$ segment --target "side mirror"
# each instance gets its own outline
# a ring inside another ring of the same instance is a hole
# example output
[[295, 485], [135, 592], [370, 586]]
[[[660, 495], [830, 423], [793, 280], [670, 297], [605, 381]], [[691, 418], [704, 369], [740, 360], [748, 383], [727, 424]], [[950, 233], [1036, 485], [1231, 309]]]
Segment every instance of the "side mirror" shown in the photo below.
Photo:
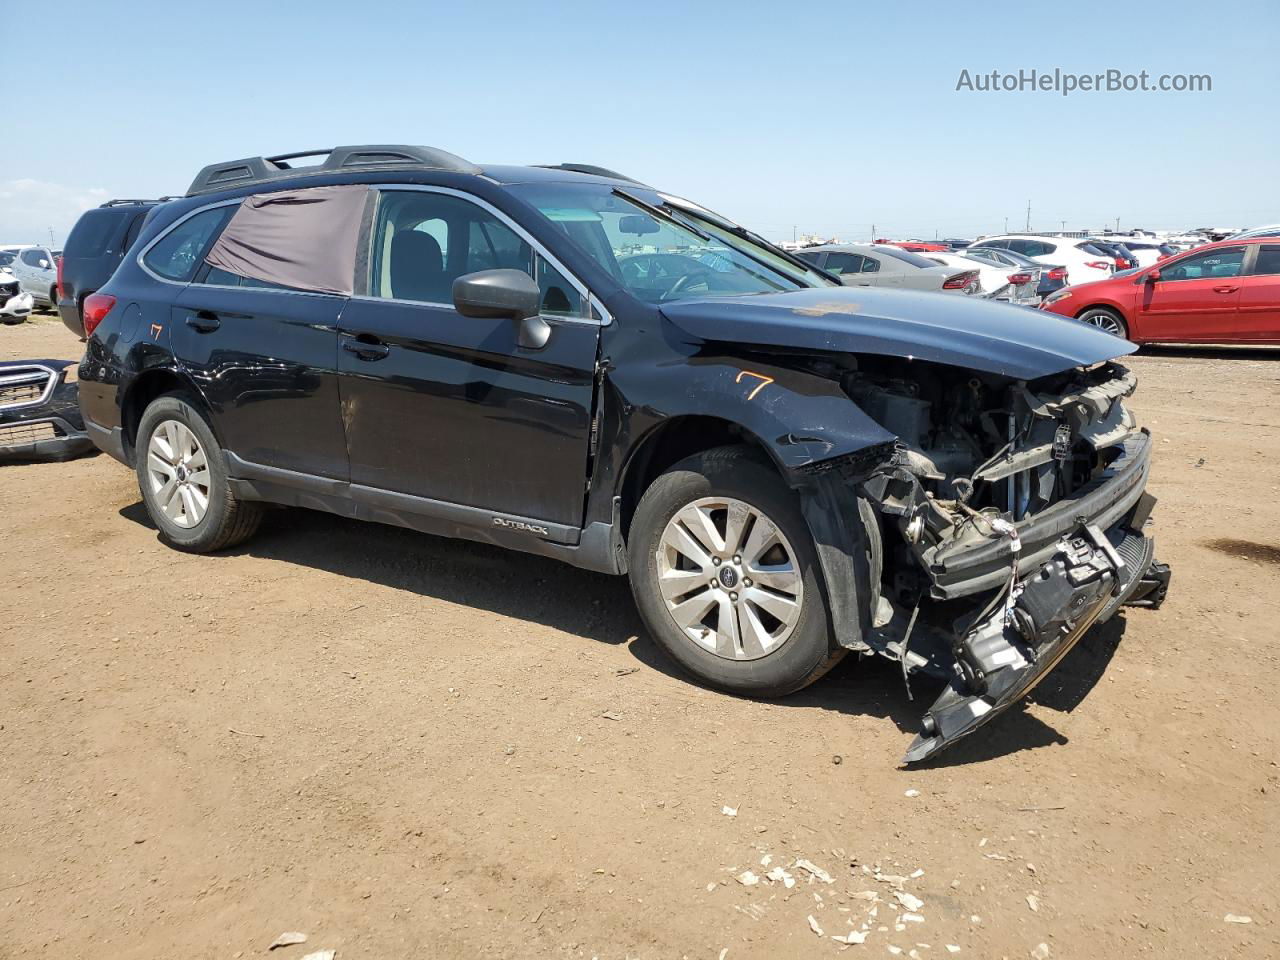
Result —
[[512, 269], [491, 269], [468, 274], [457, 278], [453, 283], [452, 295], [455, 308], [464, 316], [479, 318], [507, 318], [519, 320], [539, 313], [540, 293], [538, 285], [526, 272]]
[[1152, 269], [1145, 275], [1145, 282], [1150, 284], [1157, 282], [1161, 279], [1161, 273], [1159, 269]]
[[538, 284], [525, 272], [512, 269], [491, 269], [461, 276], [454, 281], [452, 291], [454, 305], [458, 312], [464, 316], [479, 318], [508, 318], [518, 322], [517, 344], [523, 348], [536, 350], [545, 347], [553, 329], [539, 314], [541, 295]]
[[48, 261], [42, 258], [39, 262], [39, 267], [42, 269], [49, 269], [50, 265]]

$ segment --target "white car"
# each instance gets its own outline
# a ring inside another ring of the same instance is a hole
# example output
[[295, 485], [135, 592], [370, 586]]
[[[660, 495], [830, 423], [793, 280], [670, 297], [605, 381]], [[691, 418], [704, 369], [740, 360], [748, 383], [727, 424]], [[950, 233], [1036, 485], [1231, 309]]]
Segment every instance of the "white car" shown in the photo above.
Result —
[[33, 310], [33, 299], [30, 294], [21, 292], [20, 283], [7, 264], [9, 258], [4, 251], [0, 251], [0, 322], [7, 324], [21, 323]]
[[0, 254], [11, 253], [15, 255], [9, 267], [20, 283], [21, 291], [31, 295], [37, 305], [46, 305], [51, 309], [57, 309], [57, 271], [55, 254], [50, 248], [37, 245], [13, 245], [0, 248]]
[[977, 266], [979, 283], [978, 295], [992, 299], [1021, 303], [1037, 303], [1039, 299], [1037, 292], [1041, 272], [1037, 267], [1018, 271], [999, 266], [987, 260], [972, 258], [956, 253], [930, 252], [919, 254], [944, 266], [971, 271]]
[[1280, 224], [1273, 224], [1248, 229], [1227, 238], [1231, 240], [1237, 240], [1258, 237], [1280, 237]]
[[1065, 265], [1067, 272], [1066, 284], [1079, 284], [1108, 278], [1114, 270], [1114, 259], [1087, 248], [1091, 245], [1088, 239], [1025, 234], [1027, 235], [1002, 235], [983, 238], [970, 245], [970, 249], [977, 248], [1007, 249], [1025, 256], [1045, 265]]

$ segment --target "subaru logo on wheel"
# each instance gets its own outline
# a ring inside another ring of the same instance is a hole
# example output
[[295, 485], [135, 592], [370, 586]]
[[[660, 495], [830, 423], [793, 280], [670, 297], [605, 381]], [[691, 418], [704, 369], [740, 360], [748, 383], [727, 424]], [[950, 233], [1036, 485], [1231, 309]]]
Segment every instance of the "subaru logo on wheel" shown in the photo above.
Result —
[[736, 571], [731, 566], [722, 566], [718, 575], [722, 586], [727, 589], [732, 589], [737, 585], [738, 579]]

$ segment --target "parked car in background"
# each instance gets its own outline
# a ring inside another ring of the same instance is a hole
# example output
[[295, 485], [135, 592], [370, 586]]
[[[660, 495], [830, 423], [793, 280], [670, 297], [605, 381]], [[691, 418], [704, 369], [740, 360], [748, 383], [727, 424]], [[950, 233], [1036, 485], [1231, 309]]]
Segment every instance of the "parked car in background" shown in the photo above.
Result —
[[931, 252], [946, 252], [950, 250], [949, 245], [943, 242], [937, 242], [914, 240], [890, 241], [885, 243], [905, 250], [918, 253]]
[[1089, 247], [1079, 248], [1088, 251], [1095, 248], [1103, 254], [1112, 258], [1114, 270], [1118, 271], [1131, 269], [1140, 266], [1139, 261], [1129, 248], [1120, 242], [1090, 238]]
[[978, 269], [979, 289], [975, 292], [983, 297], [1026, 305], [1037, 305], [1040, 299], [1037, 289], [1042, 268], [1038, 265], [1011, 270], [991, 262], [953, 253], [926, 253], [920, 255], [943, 266], [958, 270]]
[[146, 218], [161, 200], [114, 200], [84, 212], [67, 238], [65, 251], [58, 268], [57, 305], [59, 314], [65, 326], [78, 337], [84, 338], [82, 310], [84, 300], [106, 283], [141, 230]]
[[1144, 267], [1152, 265], [1162, 259], [1173, 255], [1179, 252], [1178, 248], [1171, 244], [1156, 240], [1146, 239], [1133, 239], [1125, 238], [1114, 241], [1123, 244], [1126, 249], [1132, 253], [1136, 260], [1135, 266]]
[[978, 264], [965, 271], [943, 266], [921, 255], [904, 250], [897, 246], [876, 244], [832, 244], [807, 248], [797, 253], [800, 258], [838, 277], [844, 286], [869, 286], [973, 294], [979, 291]]
[[[707, 209], [618, 175], [593, 175], [578, 167], [479, 166], [435, 148], [383, 145], [334, 148], [310, 169], [289, 168], [296, 155], [248, 158], [206, 166], [183, 199], [159, 206], [108, 283], [86, 300], [80, 402], [92, 441], [135, 470], [144, 505], [163, 542], [193, 554], [225, 549], [253, 535], [268, 501], [489, 543], [628, 578], [653, 641], [702, 683], [743, 695], [778, 697], [812, 684], [849, 651], [883, 655], [944, 685], [905, 759], [923, 761], [1016, 703], [1090, 629], [1129, 603], [1158, 604], [1170, 579], [1144, 529], [1155, 500], [1143, 494], [1154, 443], [1124, 408], [1137, 378], [1116, 361], [1135, 347], [1083, 324], [972, 298], [841, 287], [832, 277]], [[661, 272], [622, 270], [622, 259], [669, 253]]]
[[1012, 250], [1045, 265], [1056, 264], [1065, 266], [1067, 271], [1066, 284], [1087, 282], [1109, 276], [1114, 270], [1113, 259], [1096, 248], [1088, 250], [1089, 241], [1067, 238], [1026, 234], [1022, 235], [1005, 235], [985, 238], [972, 244], [969, 249], [991, 248]]
[[1069, 287], [1047, 297], [1043, 309], [1078, 319], [1136, 343], [1162, 343], [1280, 344], [1280, 239], [1260, 237], [1219, 242], [1171, 257], [1150, 267], [1129, 271], [1099, 282]]
[[52, 309], [56, 305], [57, 299], [56, 287], [57, 277], [56, 257], [51, 248], [37, 245], [24, 245], [4, 248], [14, 254], [14, 260], [8, 265], [20, 283], [21, 290], [31, 295], [37, 307], [46, 306]]
[[1234, 240], [1240, 240], [1261, 237], [1269, 238], [1280, 237], [1280, 224], [1274, 224], [1247, 229], [1227, 239]]
[[971, 246], [965, 250], [965, 256], [972, 259], [986, 261], [1008, 268], [1033, 268], [1041, 271], [1036, 293], [1042, 299], [1066, 285], [1067, 273], [1065, 266], [1058, 264], [1042, 264], [1030, 258], [1006, 249]]
[[956, 238], [948, 238], [940, 241], [954, 251], [959, 251], [968, 247], [973, 241], [968, 239]]
[[34, 302], [31, 294], [21, 291], [19, 279], [10, 271], [8, 266], [0, 265], [0, 322], [10, 325], [23, 322], [32, 311]]

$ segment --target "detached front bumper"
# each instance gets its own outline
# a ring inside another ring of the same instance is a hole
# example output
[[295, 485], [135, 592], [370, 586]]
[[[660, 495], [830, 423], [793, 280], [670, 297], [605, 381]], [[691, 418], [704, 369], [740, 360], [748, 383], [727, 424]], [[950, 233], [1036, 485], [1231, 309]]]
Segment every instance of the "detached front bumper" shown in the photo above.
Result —
[[86, 432], [78, 404], [78, 382], [65, 379], [70, 362], [63, 360], [38, 360], [0, 363], [0, 463], [37, 460], [67, 460], [89, 452], [93, 445]]
[[1140, 531], [1155, 499], [1144, 494], [1142, 500], [1126, 518], [1105, 532], [1091, 523], [1078, 528], [1078, 533], [1054, 542], [1048, 559], [1021, 581], [987, 618], [958, 632], [954, 646], [955, 668], [947, 686], [923, 718], [921, 731], [903, 758], [908, 764], [925, 760], [982, 726], [1024, 697], [1057, 665], [1091, 627], [1110, 618], [1124, 603], [1154, 607], [1163, 601], [1170, 579], [1169, 567], [1154, 560], [1154, 541]]

